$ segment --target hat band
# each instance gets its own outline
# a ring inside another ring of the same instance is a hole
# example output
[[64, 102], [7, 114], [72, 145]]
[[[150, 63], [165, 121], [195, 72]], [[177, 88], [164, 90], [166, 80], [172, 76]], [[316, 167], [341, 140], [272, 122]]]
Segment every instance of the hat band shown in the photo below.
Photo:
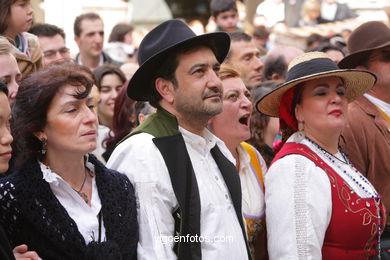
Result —
[[339, 67], [333, 61], [328, 58], [318, 58], [314, 59], [302, 62], [294, 66], [288, 71], [286, 79], [286, 83], [293, 80], [307, 76], [319, 73], [323, 73], [328, 71], [339, 70]]

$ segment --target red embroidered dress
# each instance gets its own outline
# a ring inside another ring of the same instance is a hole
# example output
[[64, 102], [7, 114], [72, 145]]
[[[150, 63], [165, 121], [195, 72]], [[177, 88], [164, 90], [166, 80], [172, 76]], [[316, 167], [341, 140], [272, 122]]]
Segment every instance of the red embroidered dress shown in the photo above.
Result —
[[332, 214], [330, 222], [326, 232], [322, 249], [322, 259], [327, 260], [341, 259], [348, 260], [371, 259], [378, 254], [378, 239], [384, 223], [384, 210], [382, 202], [377, 198], [362, 198], [356, 194], [338, 173], [327, 164], [314, 152], [305, 145], [296, 143], [286, 143], [281, 150], [276, 156], [274, 160], [275, 161], [289, 154], [297, 154], [305, 156], [312, 161], [327, 174], [331, 185], [332, 203]]

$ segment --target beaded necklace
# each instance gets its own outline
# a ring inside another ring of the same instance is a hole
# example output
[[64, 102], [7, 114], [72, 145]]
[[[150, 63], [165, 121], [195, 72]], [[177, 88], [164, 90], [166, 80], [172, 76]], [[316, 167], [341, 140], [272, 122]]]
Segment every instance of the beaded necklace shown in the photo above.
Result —
[[[322, 154], [340, 170], [352, 181], [367, 195], [371, 198], [379, 198], [378, 194], [375, 189], [365, 176], [364, 176], [356, 169], [353, 166], [347, 158], [347, 157], [341, 149], [340, 146], [338, 149], [340, 153], [344, 160], [344, 161], [340, 159], [336, 156], [330, 153], [317, 144], [316, 142], [305, 136], [305, 139], [315, 146]], [[356, 174], [358, 177], [352, 175], [340, 165], [341, 164], [337, 162], [341, 162], [344, 165], [348, 165]], [[371, 188], [369, 190], [367, 186]]]

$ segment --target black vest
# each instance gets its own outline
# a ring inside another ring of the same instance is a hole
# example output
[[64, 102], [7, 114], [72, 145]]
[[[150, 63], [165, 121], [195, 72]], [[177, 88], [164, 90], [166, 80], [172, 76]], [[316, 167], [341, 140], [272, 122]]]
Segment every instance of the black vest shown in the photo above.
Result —
[[[200, 236], [200, 217], [201, 207], [198, 187], [196, 178], [191, 161], [182, 136], [178, 129], [178, 125], [176, 117], [163, 109], [159, 108], [156, 113], [148, 117], [146, 121], [131, 132], [125, 139], [133, 135], [140, 133], [148, 133], [154, 136], [153, 142], [159, 150], [164, 160], [168, 170], [174, 192], [178, 202], [178, 208], [172, 212], [175, 223], [175, 236]], [[248, 259], [251, 259], [242, 215], [241, 206], [242, 201], [240, 179], [235, 167], [222, 153], [216, 145], [211, 151], [212, 156], [221, 172], [231, 197], [237, 217], [237, 219], [241, 227], [243, 236], [247, 247]], [[179, 242], [175, 244], [174, 249], [179, 260], [198, 260], [202, 259], [200, 242]]]

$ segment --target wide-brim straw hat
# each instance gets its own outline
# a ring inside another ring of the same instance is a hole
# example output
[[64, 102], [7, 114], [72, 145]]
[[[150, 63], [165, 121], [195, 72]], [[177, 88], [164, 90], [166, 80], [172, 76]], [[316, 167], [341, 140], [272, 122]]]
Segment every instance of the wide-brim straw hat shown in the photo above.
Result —
[[348, 101], [351, 102], [369, 90], [376, 83], [376, 76], [372, 73], [367, 71], [352, 69], [339, 69], [336, 63], [333, 62], [328, 55], [322, 52], [308, 52], [297, 57], [290, 63], [286, 78], [286, 82], [279, 87], [264, 96], [257, 101], [256, 106], [257, 110], [262, 113], [270, 116], [277, 117], [279, 116], [280, 103], [283, 95], [290, 89], [303, 82], [320, 78], [334, 76], [342, 78], [344, 82], [346, 91], [345, 95]]
[[371, 21], [363, 24], [358, 27], [353, 31], [348, 40], [347, 45], [349, 54], [341, 60], [337, 65], [341, 68], [354, 68], [362, 63], [373, 50], [379, 49], [390, 45], [390, 28], [382, 22], [376, 21]]
[[228, 34], [224, 32], [207, 33], [202, 35], [197, 36], [185, 23], [177, 19], [173, 19], [162, 23], [149, 32], [142, 41], [139, 48], [138, 57], [138, 62], [140, 66], [129, 82], [127, 92], [128, 96], [134, 100], [143, 101], [148, 101], [152, 93], [154, 86], [154, 82], [153, 81], [156, 75], [156, 71], [161, 68], [162, 63], [167, 59], [167, 54], [179, 49], [188, 44], [200, 44], [209, 43], [213, 48], [214, 53], [218, 62], [222, 63], [224, 60], [230, 48], [230, 38]]

